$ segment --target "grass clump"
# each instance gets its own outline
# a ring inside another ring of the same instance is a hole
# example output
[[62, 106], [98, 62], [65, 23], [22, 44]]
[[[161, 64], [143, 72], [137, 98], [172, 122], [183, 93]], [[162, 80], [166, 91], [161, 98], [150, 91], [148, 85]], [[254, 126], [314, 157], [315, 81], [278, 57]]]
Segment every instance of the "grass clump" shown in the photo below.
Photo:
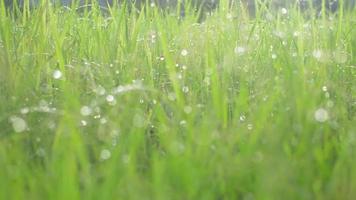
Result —
[[129, 12], [125, 6], [110, 9], [105, 16], [97, 9], [78, 12], [44, 4], [36, 9], [9, 12], [0, 3], [0, 199], [7, 199], [351, 199], [356, 195], [355, 126], [355, 80], [356, 46], [355, 11], [316, 18], [306, 18], [296, 8], [257, 15], [250, 19], [241, 5], [228, 9], [223, 5], [199, 24], [200, 14], [187, 11], [184, 18], [148, 7], [145, 12]]

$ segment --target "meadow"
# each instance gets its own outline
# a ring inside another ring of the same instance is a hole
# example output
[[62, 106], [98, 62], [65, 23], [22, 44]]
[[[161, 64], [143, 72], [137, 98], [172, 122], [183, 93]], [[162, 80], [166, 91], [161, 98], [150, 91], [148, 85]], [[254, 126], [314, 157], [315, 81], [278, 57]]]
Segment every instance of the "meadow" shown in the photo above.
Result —
[[150, 5], [140, 12], [133, 12], [126, 6], [114, 7], [104, 14], [96, 8], [81, 11], [44, 4], [32, 10], [26, 8], [9, 11], [0, 0], [0, 199], [153, 199], [157, 200], [212, 199], [273, 200], [277, 199], [350, 200], [356, 196], [356, 99], [356, 10], [329, 13], [323, 8], [320, 15], [307, 14], [292, 7], [273, 10], [263, 9], [257, 11], [254, 17], [249, 16], [243, 6], [228, 7], [228, 1], [221, 0], [219, 8], [202, 19], [199, 13], [187, 9], [184, 17], [180, 16], [180, 10], [167, 12]]

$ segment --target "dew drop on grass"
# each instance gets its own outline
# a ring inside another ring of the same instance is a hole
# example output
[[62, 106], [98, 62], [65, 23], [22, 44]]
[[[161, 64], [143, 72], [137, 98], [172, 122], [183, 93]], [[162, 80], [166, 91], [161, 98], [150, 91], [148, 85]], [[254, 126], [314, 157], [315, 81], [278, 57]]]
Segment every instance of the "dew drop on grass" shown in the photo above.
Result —
[[276, 59], [277, 57], [277, 55], [275, 54], [273, 54], [271, 55], [272, 59]]
[[112, 95], [107, 95], [106, 97], [106, 101], [110, 103], [114, 102], [115, 101], [115, 97]]
[[107, 123], [107, 119], [106, 118], [102, 118], [101, 120], [100, 118], [100, 123], [102, 124], [106, 124]]
[[188, 55], [188, 51], [185, 49], [184, 48], [181, 52], [181, 55], [185, 57], [186, 56]]
[[25, 107], [20, 110], [21, 114], [23, 114], [24, 115], [29, 113], [30, 109], [27, 107]]
[[100, 153], [100, 159], [103, 160], [108, 160], [111, 156], [111, 152], [107, 149], [103, 149]]
[[246, 120], [246, 116], [243, 114], [241, 114], [239, 118], [240, 122], [244, 122]]
[[332, 108], [334, 106], [334, 102], [330, 100], [328, 100], [326, 104], [328, 108]]
[[175, 101], [176, 99], [176, 94], [172, 92], [168, 94], [168, 99], [171, 101]]
[[322, 89], [322, 91], [327, 92], [328, 90], [327, 86], [323, 86]]
[[81, 126], [87, 126], [88, 123], [86, 122], [88, 121], [82, 120], [80, 122]]
[[186, 126], [187, 122], [188, 121], [182, 120], [178, 123], [182, 126]]
[[55, 70], [53, 73], [53, 78], [56, 79], [60, 79], [62, 76], [62, 72], [59, 70]]
[[288, 11], [286, 8], [282, 8], [281, 11], [282, 14], [285, 15], [289, 12]]
[[281, 38], [285, 38], [285, 32], [279, 31], [275, 31], [274, 34], [276, 37]]
[[12, 122], [12, 126], [15, 132], [19, 133], [25, 131], [27, 128], [27, 124], [25, 120], [19, 117], [13, 116], [10, 119], [11, 124]]
[[322, 51], [318, 49], [316, 50], [314, 50], [313, 53], [312, 52], [314, 58], [318, 60], [320, 60], [322, 57]]
[[101, 95], [105, 95], [106, 91], [105, 88], [99, 85], [98, 87], [94, 89], [94, 92], [97, 94], [103, 96]]
[[178, 73], [177, 76], [178, 79], [183, 79], [183, 77], [182, 73]]
[[188, 93], [189, 91], [189, 87], [188, 86], [184, 86], [183, 85], [182, 90], [184, 93]]
[[87, 116], [91, 115], [92, 111], [92, 109], [88, 106], [83, 106], [80, 110], [81, 115], [83, 116]]
[[236, 46], [238, 47], [235, 47], [234, 52], [239, 55], [243, 55], [246, 51], [245, 47], [240, 46]]
[[322, 123], [327, 121], [329, 119], [329, 115], [327, 111], [327, 110], [324, 109], [324, 108], [320, 108], [316, 110], [314, 114], [314, 116], [315, 120]]
[[253, 125], [252, 124], [248, 124], [247, 127], [248, 130], [252, 130], [253, 129]]

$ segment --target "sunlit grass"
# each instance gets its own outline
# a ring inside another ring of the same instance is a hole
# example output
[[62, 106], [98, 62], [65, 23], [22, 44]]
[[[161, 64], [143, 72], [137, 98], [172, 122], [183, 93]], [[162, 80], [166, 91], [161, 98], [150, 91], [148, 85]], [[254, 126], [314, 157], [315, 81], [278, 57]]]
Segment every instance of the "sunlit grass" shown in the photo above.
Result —
[[174, 13], [161, 13], [155, 6], [144, 12], [132, 12], [125, 7], [109, 9], [104, 16], [99, 9], [80, 11], [51, 7], [45, 3], [37, 9], [8, 12], [0, 5], [0, 199], [276, 199], [353, 199], [356, 195], [355, 126], [356, 12], [345, 12], [341, 15], [327, 13], [322, 17], [307, 16], [296, 9], [287, 8], [267, 13], [259, 13], [252, 19], [240, 5], [229, 9], [223, 5], [215, 12], [202, 18], [199, 14], [187, 11], [184, 18]]

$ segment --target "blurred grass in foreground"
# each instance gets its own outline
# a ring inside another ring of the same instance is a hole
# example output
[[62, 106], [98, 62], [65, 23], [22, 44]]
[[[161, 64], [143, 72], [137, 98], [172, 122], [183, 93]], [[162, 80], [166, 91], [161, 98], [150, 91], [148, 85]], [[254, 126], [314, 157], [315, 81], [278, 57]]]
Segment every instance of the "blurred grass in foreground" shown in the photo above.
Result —
[[320, 18], [306, 17], [295, 9], [258, 14], [252, 20], [240, 5], [228, 10], [223, 1], [221, 8], [198, 24], [198, 15], [188, 11], [183, 19], [174, 14], [163, 13], [153, 7], [139, 13], [131, 12], [125, 7], [113, 8], [105, 17], [97, 10], [78, 12], [42, 5], [38, 9], [8, 12], [0, 5], [0, 199], [270, 199], [352, 199], [356, 194], [355, 114], [356, 14], [352, 12], [324, 15]]

